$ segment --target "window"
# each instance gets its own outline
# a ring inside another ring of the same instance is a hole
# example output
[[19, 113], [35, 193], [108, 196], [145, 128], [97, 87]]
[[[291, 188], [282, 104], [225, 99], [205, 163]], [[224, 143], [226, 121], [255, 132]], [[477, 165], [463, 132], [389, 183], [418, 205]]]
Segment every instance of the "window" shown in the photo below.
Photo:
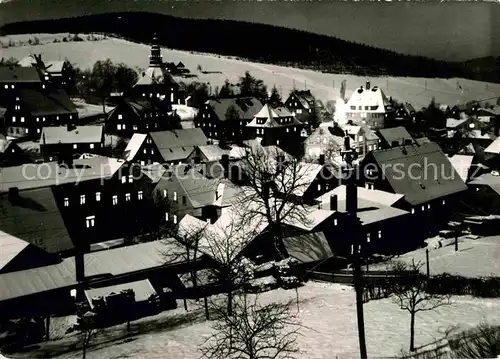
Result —
[[370, 182], [366, 182], [365, 184], [365, 188], [371, 190], [375, 189], [374, 188], [374, 184]]
[[149, 144], [153, 143], [152, 142], [151, 138], [147, 138], [146, 142]]
[[173, 215], [173, 220], [174, 224], [177, 224], [177, 215]]
[[36, 119], [36, 122], [39, 122], [40, 118], [38, 116]]
[[59, 116], [56, 116], [56, 120], [59, 120]]
[[167, 211], [165, 214], [165, 221], [168, 221], [169, 219], [169, 214]]
[[442, 205], [445, 205], [446, 203], [446, 201], [444, 200], [442, 200]]
[[16, 117], [14, 116], [12, 116], [12, 122], [16, 122]]
[[378, 232], [378, 237], [379, 239], [382, 238], [382, 232], [380, 229]]
[[20, 105], [15, 105], [15, 110], [20, 110]]
[[64, 198], [64, 207], [68, 207], [69, 205], [69, 198]]
[[415, 209], [413, 207], [411, 210], [411, 214], [414, 214], [415, 213]]
[[133, 125], [133, 130], [136, 131], [138, 130], [138, 126], [137, 125]]
[[427, 206], [428, 211], [431, 207], [431, 205], [429, 203]]
[[28, 133], [29, 133], [29, 129], [27, 127], [25, 132]]
[[289, 128], [286, 128], [286, 132], [289, 133]]
[[167, 191], [165, 188], [163, 191], [163, 196], [166, 197], [167, 197]]
[[182, 199], [182, 204], [185, 205], [186, 205], [186, 196], [183, 196]]
[[73, 144], [73, 149], [77, 149], [78, 145], [77, 147], [77, 144]]
[[37, 132], [37, 133], [41, 133], [39, 132], [41, 131], [38, 127]]
[[141, 200], [143, 199], [143, 191], [138, 191], [138, 199]]
[[321, 191], [321, 184], [317, 184], [317, 190], [320, 191]]
[[298, 131], [297, 130], [297, 127], [294, 127], [294, 132]]
[[101, 199], [101, 192], [96, 192], [96, 202], [99, 202]]
[[128, 181], [129, 183], [133, 183], [133, 175], [129, 175], [128, 177]]
[[143, 150], [144, 155], [145, 154], [147, 154], [147, 150], [145, 147]]
[[94, 144], [90, 144], [90, 149], [94, 149]]
[[358, 141], [361, 142], [364, 140], [363, 136], [359, 135], [358, 137]]
[[371, 238], [371, 234], [369, 232], [366, 236], [367, 243], [370, 243]]
[[89, 228], [90, 228], [95, 226], [95, 216], [89, 216], [87, 217], [86, 218], [86, 227]]
[[16, 87], [13, 85], [11, 85], [11, 89], [14, 89]]
[[123, 119], [123, 115], [122, 114], [118, 114], [118, 119], [121, 120]]
[[423, 204], [421, 207], [422, 211], [425, 211], [425, 207]]
[[46, 120], [46, 118], [44, 116], [42, 119], [42, 122], [45, 122]]
[[80, 198], [80, 203], [81, 205], [85, 204], [85, 195], [81, 195]]
[[130, 193], [126, 193], [125, 195], [125, 199], [126, 201], [130, 201], [131, 197]]
[[69, 115], [69, 119], [72, 119], [72, 115]]
[[176, 202], [177, 202], [177, 192], [174, 192], [173, 195], [173, 201]]
[[4, 88], [7, 89], [8, 89], [8, 85], [4, 85]]
[[337, 226], [338, 224], [338, 219], [334, 219], [334, 226]]
[[121, 179], [121, 183], [124, 184], [128, 181], [127, 180], [126, 176], [122, 176]]
[[151, 153], [153, 156], [154, 152], [154, 149], [151, 149]]
[[117, 124], [117, 130], [122, 130], [122, 124]]
[[113, 205], [117, 205], [118, 203], [118, 197], [119, 196], [115, 195], [112, 197], [112, 201]]

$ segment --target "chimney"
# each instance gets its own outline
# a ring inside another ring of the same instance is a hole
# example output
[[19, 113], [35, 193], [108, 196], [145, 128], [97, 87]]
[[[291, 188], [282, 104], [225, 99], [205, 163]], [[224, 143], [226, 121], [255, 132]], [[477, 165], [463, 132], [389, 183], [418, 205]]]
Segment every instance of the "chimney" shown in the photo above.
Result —
[[398, 147], [399, 145], [399, 141], [392, 141], [391, 143], [391, 147]]
[[366, 90], [369, 90], [370, 88], [370, 81], [366, 81]]
[[226, 178], [226, 180], [229, 176], [229, 155], [227, 154], [223, 154], [221, 159], [221, 163], [223, 168], [224, 174], [224, 178]]
[[17, 187], [10, 187], [8, 193], [8, 200], [13, 204], [14, 204], [19, 201], [20, 197], [19, 192], [19, 188]]
[[324, 165], [325, 163], [325, 156], [324, 154], [320, 154], [319, 159], [319, 163], [320, 165]]
[[330, 198], [330, 211], [337, 211], [338, 209], [338, 199], [337, 195], [331, 195]]
[[85, 276], [84, 255], [84, 251], [80, 248], [78, 248], [75, 257], [75, 267], [76, 281], [78, 282], [82, 282], [85, 280]]

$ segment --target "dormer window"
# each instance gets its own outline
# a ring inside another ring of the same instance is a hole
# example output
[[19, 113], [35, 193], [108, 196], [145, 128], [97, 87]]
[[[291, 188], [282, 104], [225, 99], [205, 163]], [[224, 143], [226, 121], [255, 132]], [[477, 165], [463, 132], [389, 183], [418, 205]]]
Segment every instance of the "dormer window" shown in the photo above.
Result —
[[69, 205], [69, 198], [64, 198], [64, 207], [68, 207]]
[[118, 119], [121, 120], [123, 119], [123, 115], [122, 114], [118, 114]]

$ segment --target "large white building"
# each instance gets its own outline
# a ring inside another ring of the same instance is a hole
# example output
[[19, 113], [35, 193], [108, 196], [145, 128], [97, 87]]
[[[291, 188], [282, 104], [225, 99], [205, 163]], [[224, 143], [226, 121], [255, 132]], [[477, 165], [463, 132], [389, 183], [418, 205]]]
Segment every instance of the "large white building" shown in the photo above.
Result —
[[372, 129], [377, 129], [384, 128], [385, 121], [389, 114], [392, 110], [390, 101], [387, 98], [382, 90], [378, 86], [371, 87], [370, 82], [366, 82], [366, 87], [361, 86], [353, 92], [345, 107], [346, 121], [352, 121], [354, 125], [367, 126]]

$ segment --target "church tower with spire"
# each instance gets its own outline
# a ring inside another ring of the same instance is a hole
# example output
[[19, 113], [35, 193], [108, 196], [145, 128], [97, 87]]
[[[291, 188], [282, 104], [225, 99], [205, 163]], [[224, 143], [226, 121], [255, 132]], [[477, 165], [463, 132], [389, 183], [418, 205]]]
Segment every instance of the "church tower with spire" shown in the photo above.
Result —
[[149, 67], [154, 68], [158, 68], [163, 66], [163, 61], [160, 47], [158, 43], [158, 39], [156, 33], [153, 36], [153, 40], [151, 48], [151, 50], [149, 58]]

